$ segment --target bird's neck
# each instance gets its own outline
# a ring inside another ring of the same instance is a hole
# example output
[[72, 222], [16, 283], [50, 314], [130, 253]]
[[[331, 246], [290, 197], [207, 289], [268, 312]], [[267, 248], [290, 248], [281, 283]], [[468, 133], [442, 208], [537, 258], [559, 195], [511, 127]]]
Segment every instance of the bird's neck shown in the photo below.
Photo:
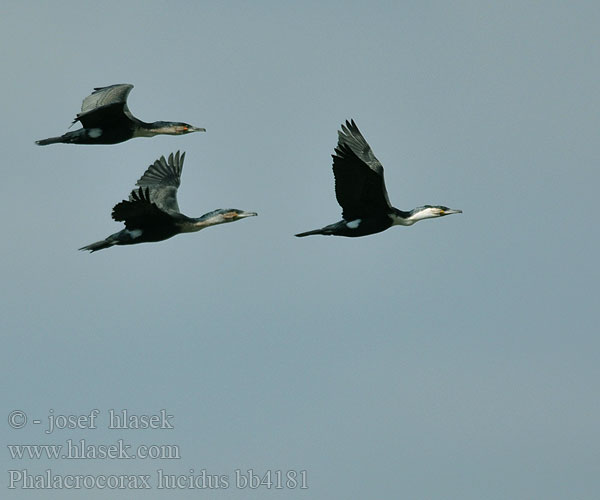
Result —
[[429, 207], [418, 207], [408, 212], [407, 212], [396, 209], [391, 213], [389, 215], [392, 220], [392, 225], [398, 225], [409, 226], [421, 220], [422, 220], [438, 216], [434, 214]]
[[207, 227], [207, 225], [202, 224], [192, 219], [193, 220], [183, 222], [179, 224], [180, 231], [183, 233], [195, 232], [199, 231], [205, 227]]
[[192, 218], [186, 221], [181, 224], [181, 232], [195, 232], [208, 227], [219, 224], [227, 222], [221, 213], [217, 213], [217, 211], [213, 211], [206, 214], [198, 218]]
[[154, 122], [150, 123], [138, 121], [138, 127], [135, 128], [134, 133], [134, 137], [152, 137], [158, 135], [177, 135], [175, 128], [167, 122]]

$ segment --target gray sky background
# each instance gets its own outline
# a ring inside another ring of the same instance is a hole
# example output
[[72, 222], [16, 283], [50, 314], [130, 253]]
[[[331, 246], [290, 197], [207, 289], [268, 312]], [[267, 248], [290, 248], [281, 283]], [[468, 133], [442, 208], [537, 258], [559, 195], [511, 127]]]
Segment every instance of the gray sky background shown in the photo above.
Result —
[[[15, 460], [2, 451], [3, 489], [8, 486], [8, 470], [26, 470], [31, 474], [149, 474], [155, 486], [157, 469], [180, 475], [195, 471], [229, 476], [230, 488], [206, 491], [11, 490], [11, 498], [237, 498], [537, 500], [596, 498], [600, 481], [597, 213], [600, 115], [599, 2], [341, 2], [80, 2], [59, 2], [3, 2], [0, 19], [3, 181], [0, 185], [3, 215], [1, 308], [4, 442], [10, 444], [65, 444], [67, 439], [92, 443], [179, 444], [180, 460]], [[393, 205], [404, 210], [428, 203], [464, 209], [463, 214], [358, 239], [323, 237], [296, 239], [292, 234], [338, 221], [341, 213], [334, 196], [331, 157], [341, 122], [353, 117], [386, 169], [386, 182]], [[181, 210], [192, 217], [227, 206], [259, 212], [259, 217], [154, 244], [113, 248], [91, 255], [76, 250], [122, 228], [109, 217], [114, 204], [125, 198], [149, 163], [178, 149], [187, 152], [179, 198]], [[128, 106], [141, 120], [180, 120], [208, 128], [206, 134], [133, 140], [116, 146], [34, 146], [34, 140], [64, 133], [91, 88], [122, 82], [134, 83]], [[307, 470], [309, 490], [236, 489], [234, 470]], [[175, 430], [107, 430], [109, 408], [139, 414], [172, 413]], [[44, 431], [49, 413], [85, 415], [95, 408], [101, 410], [97, 429]], [[5, 416], [19, 408], [31, 419], [24, 429], [9, 429]]]

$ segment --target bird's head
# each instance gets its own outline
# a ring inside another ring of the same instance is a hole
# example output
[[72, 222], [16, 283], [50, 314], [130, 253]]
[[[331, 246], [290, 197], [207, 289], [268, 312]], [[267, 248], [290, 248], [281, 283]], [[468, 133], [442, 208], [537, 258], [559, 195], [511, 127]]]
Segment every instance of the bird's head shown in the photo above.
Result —
[[195, 132], [204, 132], [207, 130], [204, 128], [197, 127], [181, 122], [169, 122], [159, 121], [153, 123], [151, 129], [154, 135], [160, 134], [173, 135], [181, 135], [190, 133]]
[[198, 219], [196, 219], [196, 225], [201, 228], [219, 224], [233, 222], [244, 218], [259, 215], [255, 212], [249, 212], [237, 209], [218, 209], [204, 215]]
[[443, 206], [425, 206], [426, 210], [431, 214], [430, 217], [439, 217], [458, 213], [462, 213], [462, 210], [458, 209], [453, 209]]
[[409, 212], [402, 212], [396, 209], [395, 213], [391, 214], [394, 225], [411, 225], [418, 221], [431, 218], [435, 218], [458, 213], [462, 213], [462, 210], [449, 208], [444, 206], [438, 206], [427, 205], [418, 207]]
[[410, 219], [416, 222], [416, 221], [429, 218], [435, 218], [458, 213], [462, 213], [462, 210], [457, 209], [453, 209], [443, 206], [438, 206], [426, 205], [421, 207], [415, 208], [411, 213]]
[[219, 209], [217, 211], [222, 218], [223, 222], [232, 222], [244, 218], [252, 216], [256, 216], [259, 215], [255, 212], [249, 212], [237, 209]]

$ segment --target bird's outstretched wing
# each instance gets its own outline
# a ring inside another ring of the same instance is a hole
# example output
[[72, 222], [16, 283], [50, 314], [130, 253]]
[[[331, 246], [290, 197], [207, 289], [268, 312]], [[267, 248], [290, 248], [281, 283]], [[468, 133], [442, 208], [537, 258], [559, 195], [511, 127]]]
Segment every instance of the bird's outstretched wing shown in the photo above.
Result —
[[126, 228], [130, 230], [152, 228], [166, 224], [172, 223], [172, 217], [163, 211], [154, 203], [150, 201], [149, 188], [144, 189], [141, 187], [137, 190], [132, 191], [129, 200], [125, 200], [114, 206], [112, 213], [112, 218], [116, 221], [124, 222]]
[[150, 199], [162, 210], [171, 213], [179, 213], [179, 208], [177, 200], [177, 190], [180, 185], [180, 179], [185, 156], [185, 152], [181, 154], [178, 150], [175, 156], [172, 152], [169, 156], [168, 162], [163, 155], [151, 165], [137, 182], [136, 185], [145, 188], [149, 188]]
[[350, 220], [365, 217], [379, 215], [388, 211], [391, 206], [385, 186], [383, 166], [375, 156], [353, 120], [341, 126], [342, 130], [338, 132], [338, 143], [333, 156], [333, 169], [335, 180], [336, 198], [343, 211], [343, 219]]
[[127, 98], [134, 85], [129, 84], [117, 84], [111, 86], [95, 88], [93, 93], [86, 97], [83, 101], [81, 111], [74, 120], [73, 123], [80, 121], [85, 128], [91, 128], [105, 126], [107, 122], [109, 123], [127, 119], [135, 120], [127, 105]]
[[129, 84], [118, 84], [109, 86], [94, 88], [94, 92], [83, 100], [82, 106], [80, 115], [103, 106], [118, 103], [126, 103], [128, 95], [133, 88], [133, 85]]

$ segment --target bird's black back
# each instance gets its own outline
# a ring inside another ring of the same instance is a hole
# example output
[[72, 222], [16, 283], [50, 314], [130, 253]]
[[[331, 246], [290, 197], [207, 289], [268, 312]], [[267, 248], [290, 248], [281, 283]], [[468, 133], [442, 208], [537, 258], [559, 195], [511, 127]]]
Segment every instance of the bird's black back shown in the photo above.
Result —
[[85, 129], [101, 129], [103, 134], [98, 137], [81, 138], [80, 143], [103, 144], [112, 144], [122, 142], [133, 137], [134, 129], [139, 125], [143, 123], [132, 115], [127, 106], [127, 98], [134, 85], [128, 84], [119, 84], [106, 87], [95, 88], [93, 92], [83, 100], [81, 111], [75, 118], [73, 123], [79, 121]]
[[[178, 224], [179, 219], [163, 211], [154, 203], [150, 201], [149, 188], [140, 188], [131, 192], [130, 200], [125, 200], [117, 204], [113, 209], [112, 216], [114, 220], [124, 222], [125, 226], [128, 230], [142, 230], [142, 237], [137, 241], [159, 241], [170, 237], [180, 232]], [[187, 218], [184, 216], [179, 216], [183, 219]]]
[[134, 124], [134, 122], [124, 113], [125, 103], [121, 102], [122, 103], [114, 103], [100, 107], [88, 112], [77, 116], [75, 120], [80, 122], [84, 128], [104, 128], [114, 127], [127, 129], [131, 129]]

